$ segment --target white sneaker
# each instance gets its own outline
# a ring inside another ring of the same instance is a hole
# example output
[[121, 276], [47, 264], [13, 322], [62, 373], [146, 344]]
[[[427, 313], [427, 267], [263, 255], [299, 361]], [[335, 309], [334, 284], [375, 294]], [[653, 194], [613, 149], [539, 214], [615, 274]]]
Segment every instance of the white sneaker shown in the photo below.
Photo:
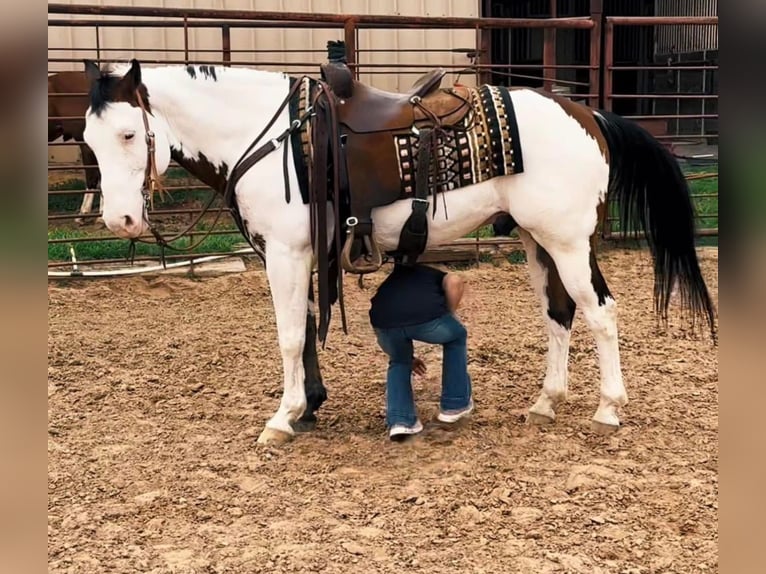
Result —
[[436, 418], [441, 422], [448, 423], [454, 423], [467, 416], [474, 410], [474, 404], [472, 398], [471, 398], [468, 405], [461, 409], [440, 411]]
[[389, 438], [392, 440], [402, 440], [412, 435], [422, 432], [423, 426], [420, 420], [418, 419], [413, 426], [409, 426], [402, 424], [397, 424], [392, 426], [389, 431]]

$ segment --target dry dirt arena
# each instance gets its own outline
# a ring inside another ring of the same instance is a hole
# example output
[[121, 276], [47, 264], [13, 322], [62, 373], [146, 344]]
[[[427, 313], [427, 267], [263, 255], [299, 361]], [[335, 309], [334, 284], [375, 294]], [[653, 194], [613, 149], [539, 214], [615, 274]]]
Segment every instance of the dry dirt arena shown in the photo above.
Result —
[[[343, 336], [337, 312], [320, 360], [329, 393], [316, 430], [281, 448], [261, 448], [255, 441], [264, 423], [277, 407], [282, 385], [274, 317], [264, 271], [256, 266], [244, 273], [203, 279], [164, 276], [50, 283], [48, 358], [49, 572], [109, 573], [448, 572], [483, 573], [701, 573], [718, 571], [718, 350], [707, 337], [693, 335], [682, 323], [676, 306], [668, 330], [662, 331], [653, 317], [651, 263], [646, 252], [609, 250], [601, 254], [601, 266], [618, 301], [622, 362], [629, 399], [618, 434], [607, 437], [592, 434], [589, 423], [598, 402], [598, 374], [593, 340], [578, 311], [570, 355], [570, 398], [553, 427], [527, 427], [524, 414], [538, 393], [544, 370], [547, 342], [537, 301], [528, 283], [526, 265], [489, 263], [462, 271], [471, 288], [460, 314], [469, 329], [469, 368], [473, 378], [477, 409], [471, 421], [454, 432], [428, 426], [423, 436], [409, 444], [391, 444], [385, 436], [383, 384], [386, 364], [367, 323], [368, 300], [384, 273], [372, 275], [361, 291], [350, 276], [345, 284], [350, 333]], [[417, 346], [430, 371], [415, 384], [421, 419], [432, 419], [438, 406], [440, 350]], [[705, 276], [717, 304], [718, 252], [710, 248], [699, 251]]]

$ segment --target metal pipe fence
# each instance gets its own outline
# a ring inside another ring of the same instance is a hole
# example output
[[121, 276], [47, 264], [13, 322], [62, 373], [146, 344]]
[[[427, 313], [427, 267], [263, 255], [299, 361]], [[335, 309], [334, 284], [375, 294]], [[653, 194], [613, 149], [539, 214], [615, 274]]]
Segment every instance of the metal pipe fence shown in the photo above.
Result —
[[[653, 28], [654, 38], [665, 37], [662, 31], [669, 28], [714, 29], [717, 38], [718, 17], [708, 16], [613, 17], [605, 17], [604, 37], [603, 102], [605, 110], [620, 112], [617, 108], [621, 102], [632, 101], [641, 102], [644, 111], [620, 114], [646, 127], [656, 139], [665, 143], [675, 152], [686, 143], [697, 143], [705, 156], [705, 147], [718, 146], [718, 94], [717, 79], [710, 81], [717, 74], [719, 65], [706, 62], [707, 53], [687, 57], [684, 64], [681, 53], [661, 58], [655, 55], [655, 61], [642, 65], [627, 65], [618, 61], [616, 53], [615, 36], [617, 28]], [[699, 209], [695, 217], [700, 237], [718, 236], [717, 190], [716, 193], [695, 193]], [[620, 93], [616, 86], [615, 76], [626, 73], [645, 74], [647, 90], [653, 91]], [[624, 230], [615, 229], [616, 216], [608, 215], [602, 223], [602, 237], [609, 239], [618, 239], [625, 236]], [[688, 182], [717, 178], [717, 148], [712, 172], [687, 174]], [[704, 204], [715, 200], [715, 211]], [[707, 32], [702, 35], [707, 41], [712, 36]]]
[[[238, 47], [232, 32], [252, 30], [332, 30], [347, 44], [348, 64], [356, 76], [385, 77], [421, 74], [434, 65], [393, 61], [403, 54], [429, 53], [444, 58], [437, 64], [461, 78], [469, 77], [479, 85], [494, 77], [504, 78], [507, 86], [518, 82], [539, 81], [541, 87], [595, 107], [610, 109], [619, 101], [640, 100], [651, 103], [691, 101], [717, 103], [718, 93], [624, 93], [614, 90], [613, 74], [632, 71], [659, 70], [659, 66], [617, 65], [614, 59], [614, 30], [616, 26], [699, 25], [717, 25], [717, 18], [603, 18], [600, 12], [584, 18], [478, 18], [387, 16], [229, 10], [188, 9], [55, 4], [48, 4], [48, 27], [78, 30], [81, 43], [70, 47], [49, 45], [48, 73], [63, 67], [80, 66], [84, 55], [102, 63], [124, 61], [124, 53], [133, 51], [146, 64], [196, 64], [277, 68], [288, 73], [319, 76], [319, 64], [326, 60], [326, 48], [309, 46], [298, 49], [279, 47], [272, 49]], [[49, 229], [74, 219], [93, 220], [98, 214], [82, 215], [71, 207], [73, 202], [92, 192], [98, 198], [100, 192], [66, 180], [75, 178], [91, 165], [69, 162], [49, 164]], [[362, 45], [360, 31], [453, 30], [471, 30], [474, 41], [458, 47], [414, 49], [405, 47], [387, 49]], [[542, 29], [544, 45], [541, 64], [493, 64], [490, 43], [491, 32], [511, 28]], [[167, 177], [166, 186], [177, 202], [161, 206], [150, 214], [163, 225], [193, 220], [201, 208], [178, 204], [179, 199], [211, 189], [185, 172], [182, 177]], [[155, 48], [139, 45], [133, 48], [104, 46], [104, 35], [120, 29], [180, 31], [183, 35], [172, 45]], [[556, 60], [556, 30], [585, 30], [589, 35], [589, 63], [563, 64]], [[100, 241], [126, 242], [88, 229], [69, 226], [63, 238], [49, 232], [49, 247], [69, 243], [73, 249]], [[627, 116], [646, 125], [683, 120], [713, 121], [719, 116], [709, 108], [684, 114], [663, 112]], [[483, 250], [505, 246], [521, 248], [516, 238], [476, 238], [453, 241], [444, 248], [472, 249], [472, 258], [479, 260]], [[217, 31], [218, 48], [192, 46], [191, 30]], [[679, 65], [663, 65], [662, 72], [717, 72], [718, 65]], [[221, 224], [226, 228], [214, 231], [212, 235], [238, 234], [227, 209]], [[655, 135], [669, 145], [689, 139], [688, 134], [662, 132]], [[81, 145], [74, 141], [48, 142], [52, 153]], [[612, 229], [613, 218], [604, 220], [603, 237], [618, 239], [619, 233]], [[587, 70], [587, 81], [576, 81], [562, 77], [573, 70]], [[88, 260], [78, 256], [78, 265], [116, 262], [114, 257]], [[65, 261], [52, 261], [48, 267], [61, 267], [70, 264]], [[80, 119], [72, 116], [50, 116], [48, 120]], [[54, 95], [59, 98], [76, 97], [85, 94], [69, 93]], [[206, 232], [196, 227], [189, 235], [198, 236]], [[93, 35], [88, 42], [82, 34], [88, 29]], [[286, 56], [301, 54], [300, 60], [288, 60]], [[465, 63], [455, 63], [454, 57], [465, 57]], [[174, 174], [181, 168], [171, 162]], [[392, 60], [379, 61], [388, 53]], [[367, 62], [372, 53], [379, 59]]]

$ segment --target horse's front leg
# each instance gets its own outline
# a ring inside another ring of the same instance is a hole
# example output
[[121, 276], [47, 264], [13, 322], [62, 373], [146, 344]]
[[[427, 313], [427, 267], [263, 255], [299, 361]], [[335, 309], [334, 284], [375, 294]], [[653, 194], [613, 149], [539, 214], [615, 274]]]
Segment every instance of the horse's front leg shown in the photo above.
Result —
[[308, 310], [308, 294], [312, 254], [309, 246], [299, 247], [288, 245], [271, 238], [267, 238], [266, 245], [267, 273], [275, 311], [280, 351], [282, 356], [284, 376], [283, 394], [279, 408], [272, 418], [268, 421], [258, 440], [261, 444], [281, 444], [291, 439], [294, 433], [293, 425], [305, 411], [307, 403], [304, 388], [305, 371], [302, 360], [306, 334], [306, 322]]
[[314, 308], [314, 296], [313, 287], [310, 283], [308, 294], [308, 312], [306, 317], [305, 340], [303, 352], [303, 362], [305, 373], [304, 389], [307, 402], [306, 410], [299, 420], [293, 424], [293, 429], [297, 432], [307, 432], [313, 430], [316, 426], [316, 412], [328, 396], [322, 379], [317, 352], [317, 329]]

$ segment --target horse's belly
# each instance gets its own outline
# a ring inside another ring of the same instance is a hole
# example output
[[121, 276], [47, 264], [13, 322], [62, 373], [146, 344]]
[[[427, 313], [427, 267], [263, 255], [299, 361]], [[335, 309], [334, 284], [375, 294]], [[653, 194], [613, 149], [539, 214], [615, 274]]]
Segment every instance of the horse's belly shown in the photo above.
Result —
[[[436, 198], [429, 197], [428, 225], [429, 229], [428, 245], [432, 246], [464, 236], [479, 227], [495, 214], [504, 210], [498, 183], [516, 175], [490, 180], [474, 185], [438, 194]], [[376, 240], [385, 251], [397, 248], [402, 227], [412, 211], [412, 199], [405, 199], [372, 210]], [[436, 215], [432, 212], [436, 201]]]

